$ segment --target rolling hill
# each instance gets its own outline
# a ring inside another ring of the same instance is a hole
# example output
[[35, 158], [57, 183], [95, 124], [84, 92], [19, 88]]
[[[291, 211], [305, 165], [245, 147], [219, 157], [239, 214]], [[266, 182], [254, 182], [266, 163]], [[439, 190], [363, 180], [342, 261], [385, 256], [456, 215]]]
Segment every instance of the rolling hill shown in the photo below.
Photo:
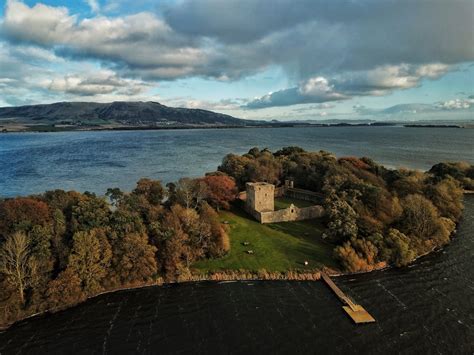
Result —
[[249, 122], [227, 115], [206, 110], [168, 107], [157, 102], [120, 102], [104, 103], [82, 102], [59, 102], [59, 103], [0, 108], [0, 118], [4, 122], [41, 125], [53, 125], [64, 124], [85, 126], [90, 125], [97, 125], [116, 124], [124, 126], [164, 126], [169, 125], [182, 126], [208, 125], [243, 126]]

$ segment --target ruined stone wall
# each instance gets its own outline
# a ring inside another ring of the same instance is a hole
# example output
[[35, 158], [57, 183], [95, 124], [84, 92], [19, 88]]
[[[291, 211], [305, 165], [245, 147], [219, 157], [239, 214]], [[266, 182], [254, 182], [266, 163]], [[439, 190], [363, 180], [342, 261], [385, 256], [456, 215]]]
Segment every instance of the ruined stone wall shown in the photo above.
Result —
[[323, 195], [318, 193], [306, 190], [295, 188], [286, 188], [284, 194], [285, 196], [291, 198], [308, 201], [318, 203], [320, 203], [323, 198]]
[[322, 217], [324, 214], [324, 207], [317, 205], [303, 208], [299, 208], [293, 205], [288, 208], [276, 211], [262, 212], [258, 213], [257, 217], [253, 212], [252, 215], [261, 223], [273, 223], [304, 220]]
[[[321, 217], [324, 213], [323, 207], [316, 204], [321, 202], [322, 198], [320, 194], [310, 191], [294, 188], [292, 182], [288, 181], [284, 186], [276, 188], [274, 185], [262, 182], [251, 183], [247, 183], [245, 193], [240, 193], [239, 198], [245, 201], [245, 208], [248, 213], [252, 215], [255, 219], [261, 223], [273, 223], [311, 219]], [[315, 202], [314, 206], [303, 208], [298, 208], [292, 204], [289, 208], [276, 211], [274, 211], [274, 198], [285, 196], [306, 201]]]
[[277, 197], [281, 197], [285, 196], [286, 192], [286, 188], [283, 186], [279, 187], [276, 187], [275, 190], [274, 197], [277, 198]]
[[[262, 220], [262, 212], [259, 212], [254, 210], [247, 207], [246, 208], [247, 213], [248, 213], [254, 217], [258, 222], [263, 223]], [[273, 213], [271, 212], [264, 212], [267, 213]]]

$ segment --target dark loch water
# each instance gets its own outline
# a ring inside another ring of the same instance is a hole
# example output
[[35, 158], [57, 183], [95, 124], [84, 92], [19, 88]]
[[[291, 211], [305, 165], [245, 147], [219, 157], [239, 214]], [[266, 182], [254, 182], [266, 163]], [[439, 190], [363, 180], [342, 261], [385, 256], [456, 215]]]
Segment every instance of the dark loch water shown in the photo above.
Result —
[[449, 160], [463, 160], [474, 163], [474, 129], [431, 129], [392, 127], [344, 127], [314, 128], [245, 129], [195, 130], [98, 132], [32, 133], [6, 134], [0, 135], [0, 196], [4, 197], [37, 193], [50, 189], [61, 188], [67, 190], [92, 191], [102, 195], [109, 186], [131, 191], [139, 177], [149, 177], [169, 182], [184, 176], [201, 176], [206, 172], [215, 170], [226, 153], [243, 153], [254, 146], [278, 149], [284, 146], [297, 145], [309, 150], [326, 150], [341, 156], [353, 155], [368, 156], [381, 163], [391, 166], [402, 166], [420, 169], [428, 169], [437, 162]]
[[466, 198], [465, 214], [456, 237], [450, 245], [441, 251], [423, 258], [410, 267], [336, 279], [336, 283], [366, 308], [376, 319], [377, 323], [357, 326], [344, 314], [339, 302], [322, 282], [266, 282], [194, 283], [125, 291], [100, 296], [72, 309], [23, 321], [0, 335], [0, 354], [91, 354], [96, 353], [215, 354], [270, 354], [274, 353], [295, 354], [299, 353], [342, 354], [362, 353], [375, 354], [473, 354], [474, 347], [474, 196]]

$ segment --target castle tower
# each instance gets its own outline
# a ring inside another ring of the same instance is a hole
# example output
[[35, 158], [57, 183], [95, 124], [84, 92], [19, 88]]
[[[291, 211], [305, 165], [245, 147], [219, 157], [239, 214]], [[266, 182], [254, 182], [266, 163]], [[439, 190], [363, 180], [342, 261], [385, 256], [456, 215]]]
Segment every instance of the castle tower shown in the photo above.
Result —
[[246, 202], [246, 206], [249, 211], [255, 211], [259, 212], [268, 211], [274, 211], [274, 203], [275, 185], [263, 182], [257, 182], [255, 183], [247, 183], [246, 186], [247, 197]]

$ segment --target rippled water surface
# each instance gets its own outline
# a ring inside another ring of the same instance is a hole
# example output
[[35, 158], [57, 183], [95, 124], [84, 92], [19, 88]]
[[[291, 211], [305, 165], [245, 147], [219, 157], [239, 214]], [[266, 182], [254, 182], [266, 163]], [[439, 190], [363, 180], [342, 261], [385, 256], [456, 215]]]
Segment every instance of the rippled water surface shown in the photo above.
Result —
[[314, 128], [243, 129], [147, 131], [36, 133], [0, 134], [0, 196], [11, 196], [37, 193], [56, 188], [90, 191], [103, 194], [108, 187], [118, 187], [130, 191], [140, 177], [149, 177], [169, 182], [184, 176], [201, 176], [206, 172], [215, 170], [226, 153], [244, 153], [254, 146], [278, 149], [284, 146], [297, 145], [309, 150], [326, 150], [341, 156], [353, 155], [370, 157], [379, 162], [392, 166], [402, 166], [421, 169], [428, 169], [437, 162], [449, 160], [463, 160], [474, 163], [474, 129], [430, 129], [395, 127], [344, 127]]

